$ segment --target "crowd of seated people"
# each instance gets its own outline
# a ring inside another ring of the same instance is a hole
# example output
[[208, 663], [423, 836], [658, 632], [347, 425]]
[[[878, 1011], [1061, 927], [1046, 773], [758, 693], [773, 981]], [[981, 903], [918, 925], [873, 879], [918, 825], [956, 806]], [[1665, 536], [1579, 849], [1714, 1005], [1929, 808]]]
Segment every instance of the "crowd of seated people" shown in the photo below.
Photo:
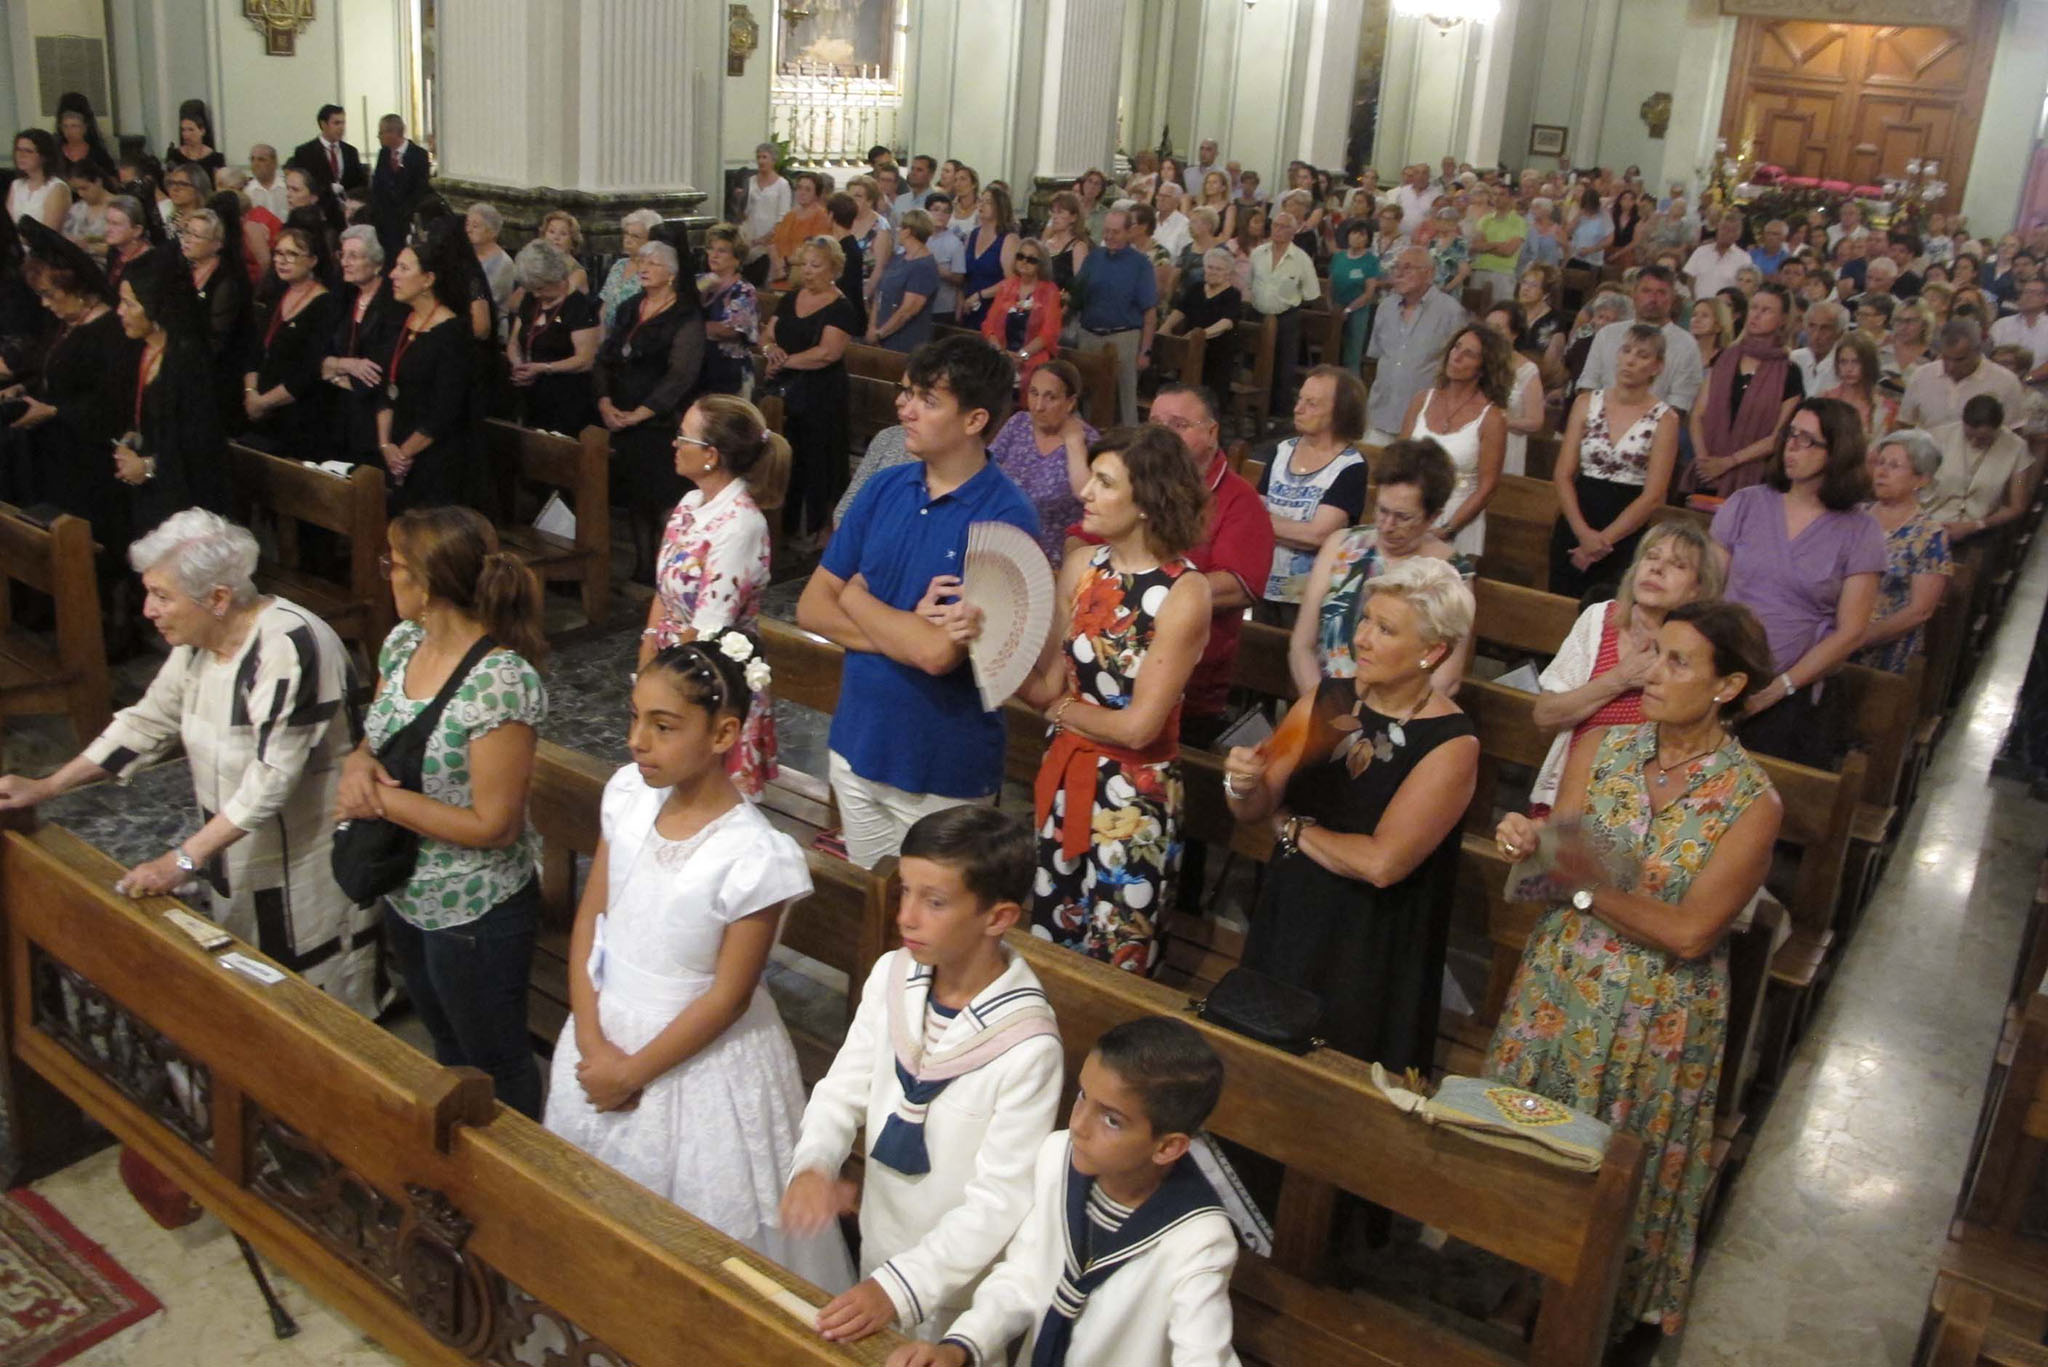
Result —
[[[229, 168], [203, 104], [188, 101], [166, 157], [116, 165], [84, 100], [66, 96], [56, 130], [21, 133], [0, 236], [0, 364], [19, 409], [6, 433], [0, 497], [82, 515], [172, 654], [146, 697], [48, 779], [0, 778], [0, 806], [32, 804], [185, 743], [196, 784], [244, 766], [264, 724], [235, 709], [245, 675], [325, 697], [344, 688], [344, 650], [313, 613], [254, 587], [255, 542], [227, 514], [226, 444], [383, 470], [393, 516], [384, 561], [400, 623], [380, 649], [366, 742], [292, 716], [289, 755], [124, 886], [159, 893], [214, 862], [240, 870], [215, 913], [320, 968], [308, 977], [364, 1012], [381, 1007], [362, 951], [388, 944], [442, 1061], [483, 1067], [507, 1102], [835, 1293], [820, 1331], [854, 1339], [890, 1323], [928, 1339], [901, 1362], [972, 1362], [1022, 1327], [1088, 1361], [1175, 1361], [1184, 1339], [1228, 1343], [1228, 1230], [1143, 1272], [1195, 1308], [1170, 1322], [1123, 1289], [1063, 1318], [1030, 1301], [1065, 1214], [1038, 1208], [1082, 1173], [1108, 1238], [1150, 1202], [1216, 1202], [1182, 1157], [1220, 1082], [1202, 1048], [1163, 1026], [1101, 1046], [1070, 1134], [1053, 1132], [1060, 1069], [1042, 991], [998, 935], [1013, 924], [1139, 975], [1157, 970], [1174, 916], [1201, 907], [1202, 848], [1187, 836], [1182, 748], [1217, 748], [1246, 616], [1286, 629], [1299, 750], [1232, 746], [1220, 757], [1229, 814], [1276, 840], [1243, 963], [1322, 997], [1330, 1046], [1398, 1069], [1432, 1066], [1459, 828], [1475, 786], [1481, 738], [1462, 708], [1491, 505], [1509, 479], [1555, 487], [1547, 585], [1584, 609], [1542, 680], [1534, 718], [1557, 739], [1531, 800], [1496, 836], [1512, 860], [1557, 828], [1578, 893], [1532, 935], [1488, 1058], [1491, 1072], [1644, 1135], [1655, 1151], [1621, 1295], [1624, 1327], [1682, 1324], [1715, 1114], [1678, 1060], [1714, 1056], [1727, 1027], [1725, 933], [1767, 870], [1780, 808], [1757, 753], [1831, 768], [1849, 741], [1828, 679], [1850, 663], [1906, 671], [1960, 554], [2028, 514], [2048, 380], [2048, 231], [1979, 244], [1954, 217], [1880, 231], [1850, 201], [1831, 222], [1763, 222], [1619, 175], [1408, 166], [1390, 191], [1297, 162], [1263, 182], [1206, 142], [1195, 165], [1142, 153], [1123, 183], [1092, 169], [1035, 210], [959, 161], [876, 153], [844, 183], [759, 147], [737, 219], [687, 238], [649, 209], [624, 216], [617, 259], [589, 256], [575, 215], [548, 211], [516, 250], [494, 205], [447, 206], [395, 116], [366, 160], [334, 105], [283, 165], [267, 145]], [[601, 427], [646, 603], [627, 742], [572, 949], [573, 1008], [545, 1092], [523, 1035], [537, 908], [525, 799], [546, 698], [538, 584], [493, 532], [483, 418], [571, 434]], [[796, 619], [847, 652], [828, 765], [849, 860], [900, 859], [906, 948], [878, 962], [846, 1048], [807, 1102], [760, 975], [781, 911], [810, 888], [802, 855], [751, 807], [777, 772], [772, 683], [754, 631], [778, 553], [809, 569]], [[969, 527], [993, 520], [1029, 533], [1058, 577], [1053, 630], [1017, 699], [1046, 720], [1031, 827], [996, 814], [1006, 741], [964, 661], [982, 623], [957, 580]], [[422, 836], [419, 866], [371, 918], [337, 898], [326, 865], [334, 822], [380, 817]], [[851, 470], [849, 347], [904, 354], [896, 423]], [[393, 791], [376, 750], [446, 690], [436, 782]], [[1290, 421], [1247, 481], [1221, 439], [1262, 337], [1273, 363], [1243, 412], [1255, 440]], [[857, 1265], [839, 1237], [837, 1173], [863, 1123], [869, 1175]], [[1090, 425], [1078, 352], [1109, 351], [1117, 426]], [[288, 926], [248, 925], [252, 894], [301, 885]], [[1202, 337], [1198, 373], [1159, 367], [1158, 337]], [[989, 1061], [956, 1076], [923, 1067], [979, 1033]], [[738, 1106], [767, 1132], [725, 1135], [715, 1117]], [[1658, 519], [1690, 498], [1704, 522]]]

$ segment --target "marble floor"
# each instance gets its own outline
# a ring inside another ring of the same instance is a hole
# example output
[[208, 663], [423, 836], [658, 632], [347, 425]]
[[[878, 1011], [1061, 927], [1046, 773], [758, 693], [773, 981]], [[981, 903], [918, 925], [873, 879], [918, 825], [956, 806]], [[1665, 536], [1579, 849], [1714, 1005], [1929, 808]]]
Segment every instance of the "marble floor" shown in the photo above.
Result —
[[[1662, 1367], [1805, 1367], [1907, 1363], [1916, 1336], [1998, 1032], [2003, 997], [2048, 823], [2048, 807], [1987, 772], [2007, 725], [2048, 591], [2048, 556], [2037, 555], [2023, 578], [1998, 641], [1943, 743], [1902, 843], [1771, 1108], [1700, 1270], [1689, 1329], [1658, 1355]], [[37, 1189], [164, 1300], [166, 1310], [75, 1359], [91, 1367], [191, 1364], [365, 1364], [392, 1360], [280, 1273], [273, 1280], [304, 1328], [296, 1339], [277, 1341], [228, 1231], [210, 1216], [182, 1232], [157, 1229], [119, 1186], [111, 1149], [38, 1183]], [[641, 600], [622, 595], [608, 624], [569, 631], [548, 677], [555, 705], [546, 733], [567, 745], [616, 756], [623, 742], [624, 692], [619, 661], [630, 656]], [[187, 817], [182, 763], [150, 770], [126, 793], [87, 789], [47, 812], [122, 857], [147, 856]], [[777, 709], [786, 761], [822, 773], [823, 719], [786, 705]], [[787, 1011], [819, 995], [818, 985], [777, 968], [770, 984]], [[15, 735], [36, 758], [62, 758], [61, 738]], [[136, 662], [131, 687], [145, 683], [154, 663]], [[778, 616], [792, 608], [791, 589], [778, 584]]]

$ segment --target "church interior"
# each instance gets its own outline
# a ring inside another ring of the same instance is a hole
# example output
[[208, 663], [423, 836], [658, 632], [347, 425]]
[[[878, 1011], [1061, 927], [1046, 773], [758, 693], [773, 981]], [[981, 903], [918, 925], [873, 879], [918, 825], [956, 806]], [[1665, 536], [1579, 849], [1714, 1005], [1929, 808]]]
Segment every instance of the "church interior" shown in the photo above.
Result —
[[2048, 1362], [2048, 646], [2048, 0], [0, 0], [0, 100], [15, 111], [0, 270], [0, 1365], [1091, 1364], [2012, 1367]]

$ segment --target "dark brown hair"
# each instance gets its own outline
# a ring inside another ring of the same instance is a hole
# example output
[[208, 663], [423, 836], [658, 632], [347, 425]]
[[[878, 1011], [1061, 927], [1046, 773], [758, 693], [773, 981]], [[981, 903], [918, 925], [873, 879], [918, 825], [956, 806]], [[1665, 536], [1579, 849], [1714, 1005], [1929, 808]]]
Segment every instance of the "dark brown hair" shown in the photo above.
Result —
[[441, 506], [408, 510], [390, 521], [389, 539], [406, 554], [430, 599], [438, 599], [477, 619], [497, 642], [538, 667], [550, 651], [544, 635], [541, 583], [518, 557], [501, 549], [493, 525], [475, 510], [459, 506]]
[[1436, 382], [1440, 386], [1447, 381], [1449, 356], [1467, 334], [1476, 335], [1482, 352], [1476, 383], [1482, 395], [1497, 408], [1506, 409], [1513, 382], [1513, 349], [1507, 340], [1481, 323], [1468, 323], [1458, 330], [1445, 348], [1438, 369]]
[[1436, 440], [1429, 438], [1407, 438], [1394, 441], [1382, 450], [1374, 463], [1377, 487], [1410, 484], [1418, 486], [1425, 516], [1433, 522], [1443, 510], [1455, 486], [1455, 471], [1448, 455]]
[[702, 415], [704, 439], [710, 443], [729, 472], [747, 483], [748, 491], [759, 509], [780, 507], [787, 488], [791, 458], [791, 446], [782, 435], [770, 429], [761, 411], [748, 401], [730, 394], [712, 394], [700, 398], [691, 406]]
[[1773, 660], [1764, 628], [1748, 606], [1723, 599], [1697, 600], [1670, 608], [1665, 623], [1686, 623], [1707, 640], [1713, 652], [1713, 667], [1720, 676], [1742, 675], [1744, 680], [1734, 696], [1719, 705], [1721, 718], [1726, 723], [1740, 716], [1749, 698], [1774, 680]]
[[1061, 358], [1056, 358], [1043, 364], [1038, 373], [1048, 373], [1060, 382], [1065, 389], [1069, 398], [1079, 401], [1084, 393], [1080, 372], [1073, 363]]
[[[1852, 407], [1844, 401], [1812, 396], [1801, 401], [1793, 413], [1812, 412], [1819, 420], [1827, 454], [1818, 494], [1824, 506], [1833, 511], [1848, 511], [1869, 496], [1868, 475], [1864, 457], [1866, 441], [1862, 422]], [[1769, 486], [1783, 493], [1792, 486], [1784, 467], [1785, 445], [1793, 426], [1789, 417], [1778, 435], [1765, 475]]]
[[1149, 424], [1139, 427], [1120, 427], [1105, 433], [1089, 448], [1090, 467], [1102, 455], [1116, 453], [1130, 475], [1132, 500], [1147, 522], [1147, 541], [1161, 557], [1179, 556], [1198, 543], [1206, 532], [1210, 498], [1179, 437], [1164, 426]]
[[1366, 429], [1367, 388], [1358, 374], [1344, 367], [1326, 364], [1315, 367], [1302, 380], [1303, 384], [1319, 376], [1333, 381], [1332, 434], [1347, 445], [1357, 444]]

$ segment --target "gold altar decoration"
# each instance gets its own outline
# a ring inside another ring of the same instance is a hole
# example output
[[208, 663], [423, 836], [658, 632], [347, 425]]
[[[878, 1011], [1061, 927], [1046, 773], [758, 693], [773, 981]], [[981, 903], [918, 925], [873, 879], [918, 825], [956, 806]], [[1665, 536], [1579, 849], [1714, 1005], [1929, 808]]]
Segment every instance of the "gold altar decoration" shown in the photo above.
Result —
[[289, 57], [295, 55], [296, 36], [314, 20], [314, 0], [244, 0], [244, 16], [264, 35], [267, 55]]

